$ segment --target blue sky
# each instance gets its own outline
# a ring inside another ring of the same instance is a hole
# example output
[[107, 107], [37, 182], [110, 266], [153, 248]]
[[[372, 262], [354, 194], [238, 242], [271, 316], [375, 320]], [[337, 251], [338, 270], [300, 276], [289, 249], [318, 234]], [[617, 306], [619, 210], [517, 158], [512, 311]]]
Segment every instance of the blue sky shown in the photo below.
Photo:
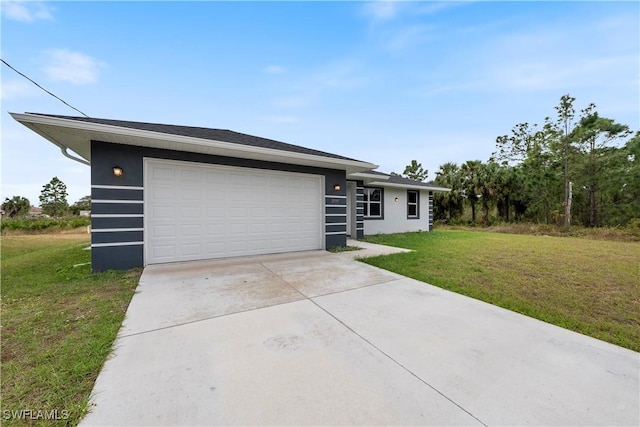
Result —
[[[495, 138], [521, 122], [539, 123], [552, 114], [561, 96], [568, 93], [577, 98], [577, 110], [593, 102], [601, 115], [629, 125], [633, 131], [640, 129], [640, 5], [636, 2], [135, 2], [19, 2], [2, 0], [2, 58], [77, 108], [93, 117], [224, 128], [327, 151], [379, 164], [381, 172], [400, 172], [414, 158], [423, 164], [432, 180], [439, 165], [448, 161], [487, 160], [495, 148]], [[11, 119], [8, 111], [79, 115], [2, 65], [2, 198], [23, 195], [37, 206], [41, 187], [56, 175], [67, 184], [70, 204], [91, 192], [89, 168], [63, 157], [56, 147]]]

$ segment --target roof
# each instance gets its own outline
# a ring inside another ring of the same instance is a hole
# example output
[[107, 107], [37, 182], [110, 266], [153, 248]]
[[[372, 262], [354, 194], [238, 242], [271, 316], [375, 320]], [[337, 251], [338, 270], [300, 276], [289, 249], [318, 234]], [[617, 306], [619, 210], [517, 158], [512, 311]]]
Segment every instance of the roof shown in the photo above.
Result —
[[352, 174], [351, 177], [358, 179], [363, 179], [366, 186], [373, 186], [390, 187], [433, 191], [440, 192], [446, 192], [451, 190], [440, 186], [433, 181], [425, 182], [414, 180], [397, 175], [388, 174], [372, 170], [364, 172]]
[[425, 182], [414, 180], [400, 176], [396, 175], [390, 175], [386, 182], [388, 183], [401, 184], [419, 186], [430, 187], [428, 188], [439, 187], [434, 181]]
[[91, 140], [119, 144], [232, 157], [343, 170], [352, 173], [375, 169], [377, 165], [367, 162], [300, 146], [223, 129], [105, 119], [35, 113], [26, 113], [22, 114], [10, 113], [13, 118], [59, 147], [64, 155], [87, 165], [91, 163]]
[[119, 127], [190, 137], [207, 140], [227, 142], [235, 144], [279, 150], [328, 157], [332, 158], [357, 161], [357, 160], [338, 155], [278, 141], [224, 129], [220, 129], [199, 127], [165, 124], [141, 122], [96, 118], [58, 115], [35, 113], [26, 113], [36, 115], [105, 125]]

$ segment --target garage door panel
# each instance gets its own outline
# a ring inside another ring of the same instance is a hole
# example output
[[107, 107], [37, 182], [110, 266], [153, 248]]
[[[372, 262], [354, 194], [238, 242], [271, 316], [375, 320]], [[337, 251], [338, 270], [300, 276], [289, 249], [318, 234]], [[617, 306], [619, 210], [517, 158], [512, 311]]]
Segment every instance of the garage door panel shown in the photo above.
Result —
[[151, 173], [151, 178], [156, 182], [171, 182], [175, 181], [175, 177], [177, 170], [169, 166], [157, 165]]
[[206, 165], [174, 161], [162, 161], [147, 159], [145, 163], [145, 242], [147, 263], [154, 263], [261, 254], [300, 250], [322, 249], [323, 200], [321, 176], [215, 165]]
[[198, 236], [202, 234], [202, 226], [199, 224], [195, 224], [193, 225], [183, 225], [181, 228], [181, 233], [186, 236]]
[[171, 225], [155, 225], [157, 226], [153, 226], [153, 235], [158, 238], [169, 237], [176, 235], [175, 226]]
[[174, 207], [162, 206], [154, 206], [148, 208], [148, 214], [154, 218], [158, 220], [165, 219], [172, 221], [176, 218], [176, 210]]
[[202, 172], [197, 170], [192, 169], [188, 170], [182, 169], [180, 178], [182, 183], [190, 184], [198, 184], [201, 182], [202, 178]]

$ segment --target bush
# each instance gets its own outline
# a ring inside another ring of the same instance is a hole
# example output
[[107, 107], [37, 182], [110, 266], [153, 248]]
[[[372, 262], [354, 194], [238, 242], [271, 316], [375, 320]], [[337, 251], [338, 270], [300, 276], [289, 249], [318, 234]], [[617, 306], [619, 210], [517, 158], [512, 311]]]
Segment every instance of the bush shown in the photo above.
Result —
[[3, 219], [0, 223], [0, 229], [3, 233], [7, 230], [27, 232], [58, 231], [60, 230], [71, 229], [90, 225], [90, 218], [84, 217], [68, 217], [64, 218], [19, 218]]

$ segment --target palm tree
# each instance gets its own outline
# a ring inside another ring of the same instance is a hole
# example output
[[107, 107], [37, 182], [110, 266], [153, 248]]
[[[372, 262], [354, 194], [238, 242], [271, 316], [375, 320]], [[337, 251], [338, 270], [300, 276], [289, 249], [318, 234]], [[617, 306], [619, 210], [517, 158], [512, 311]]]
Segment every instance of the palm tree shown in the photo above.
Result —
[[490, 205], [496, 198], [500, 186], [499, 177], [500, 168], [497, 163], [490, 161], [490, 162], [479, 165], [477, 177], [478, 177], [478, 188], [481, 198], [483, 214], [483, 221], [484, 225], [488, 225], [489, 221], [489, 215]]
[[469, 202], [472, 212], [472, 222], [475, 223], [476, 217], [476, 204], [480, 198], [480, 180], [479, 173], [482, 163], [480, 160], [470, 160], [463, 163], [460, 169], [461, 176], [463, 197], [465, 197]]
[[442, 213], [446, 212], [447, 219], [450, 220], [460, 215], [463, 210], [463, 200], [461, 192], [462, 183], [461, 178], [460, 169], [456, 163], [450, 162], [442, 164], [436, 174], [435, 183], [441, 186], [452, 189], [448, 192], [437, 193], [434, 197], [436, 206], [442, 209]]
[[8, 217], [22, 216], [28, 214], [31, 206], [29, 200], [21, 196], [14, 196], [10, 199], [6, 198], [4, 203], [2, 205], [2, 209]]

